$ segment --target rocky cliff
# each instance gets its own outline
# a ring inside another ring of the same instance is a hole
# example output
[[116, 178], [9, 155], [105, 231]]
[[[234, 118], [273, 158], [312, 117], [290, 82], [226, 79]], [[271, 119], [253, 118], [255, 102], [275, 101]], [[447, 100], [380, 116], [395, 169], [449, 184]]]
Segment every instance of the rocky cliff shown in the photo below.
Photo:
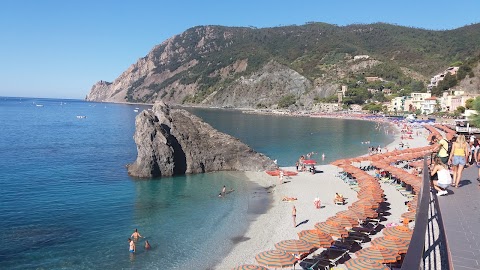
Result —
[[281, 106], [283, 97], [287, 96], [295, 102], [286, 104], [293, 108], [310, 109], [323, 98], [332, 96], [344, 84], [351, 85], [366, 76], [378, 76], [390, 82], [393, 89], [411, 88], [412, 80], [426, 84], [430, 77], [449, 66], [451, 62], [462, 60], [480, 52], [480, 23], [448, 31], [435, 31], [384, 24], [338, 26], [320, 23], [310, 23], [305, 25], [264, 28], [205, 26], [194, 27], [170, 38], [155, 47], [144, 57], [140, 59], [112, 82], [101, 81], [93, 85], [87, 97], [90, 101], [153, 103], [160, 100], [172, 104], [199, 105], [225, 107], [274, 108]]
[[274, 162], [264, 155], [256, 152], [252, 149], [232, 136], [219, 132], [197, 117], [184, 110], [171, 108], [162, 102], [157, 102], [152, 109], [141, 112], [136, 118], [136, 131], [134, 137], [137, 147], [137, 158], [134, 163], [128, 165], [128, 172], [132, 177], [147, 178], [228, 170], [249, 171], [258, 171], [276, 168]]

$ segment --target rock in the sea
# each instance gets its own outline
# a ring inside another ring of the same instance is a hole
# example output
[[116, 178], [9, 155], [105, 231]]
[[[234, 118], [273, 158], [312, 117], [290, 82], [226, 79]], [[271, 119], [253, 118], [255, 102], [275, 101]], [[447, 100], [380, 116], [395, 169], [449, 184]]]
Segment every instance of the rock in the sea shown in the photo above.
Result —
[[148, 178], [177, 175], [231, 170], [246, 171], [258, 171], [272, 169], [276, 167], [275, 163], [264, 155], [256, 152], [248, 146], [232, 136], [219, 132], [199, 118], [184, 110], [171, 108], [162, 102], [158, 102], [154, 105], [152, 110], [145, 110], [136, 117], [136, 131], [134, 137], [137, 147], [138, 154], [135, 162], [128, 165], [128, 172], [132, 177]]

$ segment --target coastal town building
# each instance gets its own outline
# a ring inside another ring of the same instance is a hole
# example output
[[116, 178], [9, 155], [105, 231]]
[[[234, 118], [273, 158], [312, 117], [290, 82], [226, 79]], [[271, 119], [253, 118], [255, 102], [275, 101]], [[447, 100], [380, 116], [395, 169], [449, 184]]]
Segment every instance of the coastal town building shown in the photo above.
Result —
[[438, 102], [436, 97], [428, 97], [430, 98], [426, 98], [421, 104], [421, 113], [427, 115], [436, 112], [438, 106], [439, 107], [440, 105], [436, 103]]
[[459, 90], [453, 91], [445, 91], [441, 97], [432, 97], [430, 93], [422, 93], [414, 92], [409, 96], [397, 97], [393, 98], [386, 108], [391, 112], [416, 112], [418, 109], [423, 114], [427, 115], [436, 112], [445, 112], [452, 113], [456, 111], [458, 107], [462, 106], [465, 107], [466, 101], [470, 99], [474, 99], [477, 95], [467, 94], [463, 91]]
[[438, 83], [443, 80], [446, 75], [446, 74], [450, 73], [452, 75], [456, 75], [456, 74], [458, 71], [459, 67], [448, 67], [447, 69], [440, 73], [432, 77], [428, 86], [427, 87], [428, 90], [430, 90], [434, 87], [438, 86]]

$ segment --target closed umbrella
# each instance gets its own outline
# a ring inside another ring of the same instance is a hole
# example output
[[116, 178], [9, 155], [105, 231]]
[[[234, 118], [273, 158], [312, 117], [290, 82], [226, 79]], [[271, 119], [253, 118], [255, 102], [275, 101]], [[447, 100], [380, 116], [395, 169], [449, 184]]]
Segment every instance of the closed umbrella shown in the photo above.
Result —
[[275, 244], [275, 248], [282, 250], [288, 253], [297, 254], [311, 252], [309, 251], [315, 247], [308, 242], [303, 240], [298, 240], [294, 239], [292, 240], [284, 240], [279, 242]]
[[354, 254], [359, 258], [368, 259], [373, 260], [380, 263], [392, 263], [397, 261], [401, 258], [399, 254], [395, 251], [390, 249], [385, 248], [381, 246], [371, 246], [369, 247], [358, 251]]
[[291, 254], [281, 250], [268, 250], [270, 251], [265, 251], [260, 253], [255, 256], [255, 259], [258, 263], [267, 267], [281, 268], [291, 266], [293, 266], [296, 261], [295, 257]]
[[299, 231], [298, 235], [300, 239], [308, 242], [315, 247], [330, 247], [331, 245], [334, 241], [331, 235], [330, 235], [318, 230], [304, 230], [300, 232]]
[[374, 246], [381, 246], [385, 248], [393, 250], [400, 254], [406, 253], [408, 249], [409, 243], [411, 241], [402, 240], [402, 239], [390, 236], [382, 236], [384, 237], [379, 237], [372, 240], [371, 244]]
[[389, 270], [390, 268], [381, 263], [368, 259], [358, 258], [360, 259], [351, 259], [344, 263], [345, 267], [349, 270]]

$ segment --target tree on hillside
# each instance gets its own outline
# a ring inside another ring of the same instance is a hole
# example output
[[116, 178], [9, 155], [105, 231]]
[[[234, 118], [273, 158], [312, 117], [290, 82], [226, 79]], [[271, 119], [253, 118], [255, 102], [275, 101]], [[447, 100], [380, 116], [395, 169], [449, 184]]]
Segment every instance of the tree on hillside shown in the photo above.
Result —
[[473, 106], [472, 106], [475, 111], [476, 109], [477, 114], [470, 117], [470, 119], [473, 125], [477, 127], [480, 127], [480, 97], [477, 97], [473, 102]]
[[456, 113], [457, 111], [460, 115], [461, 114], [465, 113], [465, 107], [461, 106], [460, 106], [456, 108]]
[[474, 100], [473, 98], [466, 100], [465, 104], [465, 108], [467, 109], [471, 109], [473, 108], [473, 104]]

